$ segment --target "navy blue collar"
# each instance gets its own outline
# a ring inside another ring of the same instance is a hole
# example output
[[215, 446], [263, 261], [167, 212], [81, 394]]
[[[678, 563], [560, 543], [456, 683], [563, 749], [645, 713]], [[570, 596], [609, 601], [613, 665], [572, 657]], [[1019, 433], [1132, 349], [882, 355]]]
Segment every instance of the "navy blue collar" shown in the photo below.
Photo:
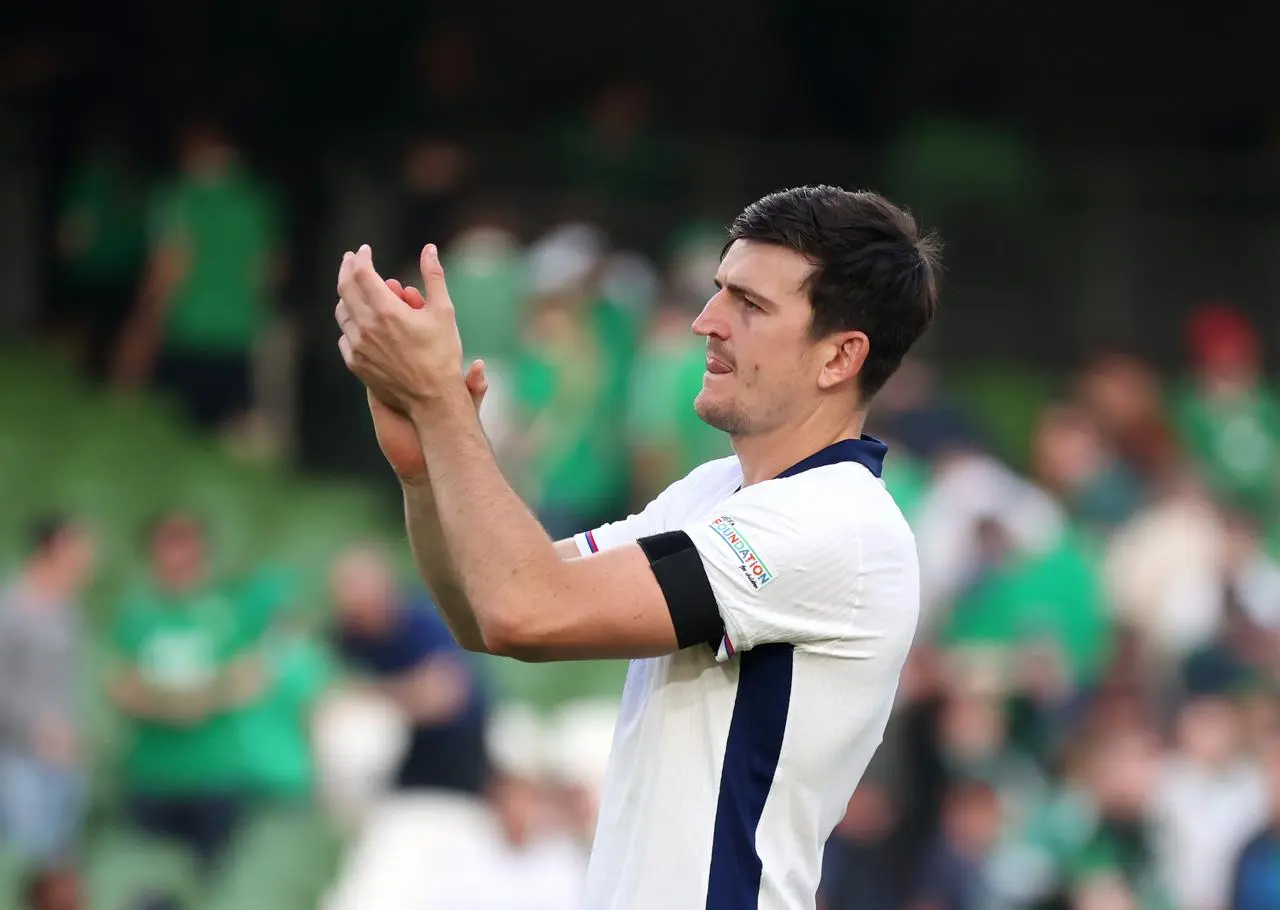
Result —
[[884, 459], [887, 452], [887, 445], [877, 438], [863, 434], [859, 439], [844, 439], [836, 442], [802, 460], [779, 474], [779, 478], [792, 476], [811, 469], [843, 462], [855, 462], [864, 466], [877, 478], [881, 477]]

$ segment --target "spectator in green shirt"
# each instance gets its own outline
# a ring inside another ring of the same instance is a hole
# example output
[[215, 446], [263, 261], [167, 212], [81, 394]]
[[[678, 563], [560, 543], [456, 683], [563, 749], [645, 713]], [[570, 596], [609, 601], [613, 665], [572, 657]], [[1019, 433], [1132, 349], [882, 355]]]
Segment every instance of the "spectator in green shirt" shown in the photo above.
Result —
[[958, 599], [941, 637], [948, 646], [992, 646], [1010, 654], [1030, 649], [1058, 655], [1072, 686], [1086, 686], [1096, 680], [1110, 655], [1111, 629], [1098, 573], [1075, 534], [1065, 532], [1053, 546], [1038, 552], [1018, 551], [1007, 527], [995, 518], [980, 519], [973, 531], [979, 540], [979, 560]]
[[251, 377], [253, 348], [267, 324], [274, 286], [280, 271], [280, 234], [274, 197], [240, 160], [240, 155], [216, 123], [198, 122], [188, 127], [181, 138], [181, 172], [157, 192], [151, 215], [150, 261], [139, 300], [119, 352], [118, 375], [125, 384], [137, 384], [150, 376], [177, 395], [196, 422], [215, 427], [245, 414], [252, 405]]
[[728, 435], [704, 422], [696, 413], [693, 402], [701, 388], [706, 365], [706, 342], [690, 330], [701, 304], [669, 298], [656, 314], [649, 336], [640, 352], [631, 383], [628, 411], [628, 427], [637, 475], [637, 498], [647, 501], [694, 468], [710, 460], [732, 455]]
[[118, 664], [109, 692], [131, 722], [132, 736], [126, 759], [126, 781], [135, 822], [147, 833], [172, 839], [191, 848], [206, 864], [214, 862], [236, 830], [244, 808], [246, 773], [240, 726], [244, 713], [258, 706], [266, 695], [267, 673], [256, 647], [265, 607], [248, 602], [261, 593], [251, 586], [215, 582], [207, 575], [204, 533], [197, 520], [174, 514], [160, 520], [149, 537], [153, 584], [125, 602], [114, 629]]
[[259, 575], [246, 587], [244, 606], [259, 613], [267, 611], [263, 633], [256, 648], [267, 677], [263, 698], [244, 707], [237, 716], [246, 787], [251, 795], [282, 804], [302, 804], [314, 793], [314, 769], [311, 730], [311, 719], [337, 675], [336, 668], [327, 650], [304, 631], [288, 591], [280, 591], [276, 578]]
[[1185, 446], [1201, 467], [1216, 493], [1252, 510], [1254, 514], [1270, 516], [1276, 503], [1280, 460], [1280, 403], [1263, 382], [1259, 341], [1256, 332], [1242, 313], [1228, 306], [1216, 305], [1200, 309], [1189, 322], [1189, 336], [1195, 373], [1193, 384], [1178, 395], [1177, 422]]
[[567, 536], [624, 513], [627, 502], [629, 478], [625, 428], [626, 404], [630, 375], [638, 340], [637, 314], [600, 296], [597, 279], [603, 252], [603, 239], [589, 226], [567, 226], [552, 233], [530, 251], [530, 278], [533, 295], [530, 321], [515, 372], [516, 403], [524, 429], [521, 447], [526, 473], [523, 486], [549, 533], [556, 537]]
[[97, 118], [82, 156], [74, 163], [58, 207], [57, 246], [61, 284], [58, 321], [65, 323], [77, 334], [88, 371], [95, 377], [104, 376], [121, 331], [132, 308], [145, 252], [145, 202], [142, 181], [134, 166], [122, 134], [122, 123], [106, 114]]

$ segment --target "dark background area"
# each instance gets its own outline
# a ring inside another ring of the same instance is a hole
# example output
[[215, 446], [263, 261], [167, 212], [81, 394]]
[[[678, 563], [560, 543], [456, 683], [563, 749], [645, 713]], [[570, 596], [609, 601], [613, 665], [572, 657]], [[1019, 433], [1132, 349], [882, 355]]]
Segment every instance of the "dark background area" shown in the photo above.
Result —
[[[725, 221], [748, 200], [780, 186], [812, 181], [875, 188], [901, 197], [947, 241], [945, 312], [926, 352], [942, 365], [1000, 359], [1066, 370], [1099, 346], [1124, 348], [1174, 371], [1183, 348], [1180, 332], [1166, 330], [1204, 299], [1226, 299], [1252, 315], [1269, 337], [1280, 325], [1273, 306], [1280, 278], [1274, 255], [1280, 199], [1280, 70], [1272, 47], [1280, 12], [1266, 4], [1069, 5], [832, 2], [786, 3], [661, 0], [640, 5], [380, 2], [22, 2], [6, 4], [0, 48], [5, 172], [17, 187], [23, 215], [6, 226], [7, 332], [33, 326], [56, 294], [50, 241], [54, 200], [71, 156], [100, 117], [119, 119], [148, 163], [162, 169], [171, 158], [170, 136], [186, 117], [205, 109], [227, 120], [258, 170], [273, 179], [288, 203], [291, 252], [286, 299], [305, 332], [302, 404], [350, 389], [330, 355], [329, 305], [332, 262], [361, 240], [407, 233], [397, 180], [400, 151], [409, 140], [449, 136], [474, 157], [461, 204], [431, 223], [452, 231], [474, 213], [497, 214], [526, 238], [564, 217], [588, 214], [605, 225], [617, 245], [661, 256], [673, 226], [698, 216]], [[582, 208], [564, 193], [554, 165], [556, 131], [586, 110], [600, 86], [619, 82], [643, 85], [670, 177], [649, 193]], [[897, 178], [901, 137], [928, 117], [979, 125], [1017, 147], [1029, 174], [999, 205], [981, 196], [943, 210]], [[456, 73], [454, 98], [430, 94], [431, 79]]]

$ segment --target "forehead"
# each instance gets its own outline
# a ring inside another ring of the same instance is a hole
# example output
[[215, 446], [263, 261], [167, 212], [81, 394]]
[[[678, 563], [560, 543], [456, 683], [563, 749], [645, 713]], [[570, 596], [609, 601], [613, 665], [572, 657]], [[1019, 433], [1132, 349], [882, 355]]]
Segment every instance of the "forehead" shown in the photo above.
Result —
[[717, 280], [724, 285], [736, 285], [749, 292], [754, 292], [779, 305], [794, 301], [808, 304], [808, 297], [804, 285], [814, 266], [800, 253], [779, 245], [739, 239], [734, 242], [725, 253], [717, 273]]

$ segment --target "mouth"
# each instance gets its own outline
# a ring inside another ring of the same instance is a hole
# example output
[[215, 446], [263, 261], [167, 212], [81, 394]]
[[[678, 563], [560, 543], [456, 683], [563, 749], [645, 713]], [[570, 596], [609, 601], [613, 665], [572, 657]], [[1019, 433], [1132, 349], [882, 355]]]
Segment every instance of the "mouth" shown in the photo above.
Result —
[[727, 374], [732, 372], [732, 367], [724, 361], [709, 354], [706, 356], [706, 372], [715, 375], [720, 375]]

